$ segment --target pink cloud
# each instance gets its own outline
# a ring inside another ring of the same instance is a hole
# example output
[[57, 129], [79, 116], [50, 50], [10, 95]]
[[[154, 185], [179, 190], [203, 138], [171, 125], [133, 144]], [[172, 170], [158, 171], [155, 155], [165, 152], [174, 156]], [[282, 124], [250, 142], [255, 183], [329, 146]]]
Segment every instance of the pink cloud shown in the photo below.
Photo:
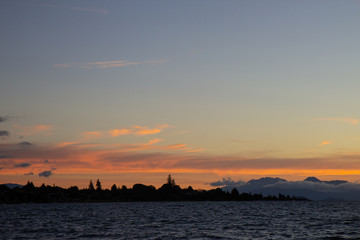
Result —
[[21, 130], [20, 134], [25, 136], [38, 134], [43, 133], [41, 134], [46, 134], [48, 135], [52, 133], [49, 131], [53, 129], [53, 126], [50, 125], [40, 124], [32, 126], [20, 126], [15, 124], [14, 127]]
[[99, 138], [102, 134], [101, 132], [97, 131], [85, 131], [87, 132], [83, 132], [82, 135], [84, 136], [85, 140], [94, 139]]
[[201, 148], [199, 149], [195, 149], [187, 151], [188, 153], [199, 152], [204, 151], [206, 150]]
[[60, 68], [68, 68], [72, 67], [79, 68], [105, 68], [122, 67], [134, 65], [145, 64], [158, 64], [166, 62], [168, 60], [152, 60], [140, 62], [132, 62], [125, 60], [117, 60], [113, 61], [100, 61], [96, 62], [76, 63], [71, 63], [53, 64], [53, 67]]
[[317, 118], [314, 120], [323, 121], [330, 121], [341, 122], [350, 124], [354, 126], [357, 126], [360, 121], [360, 119], [350, 118]]
[[137, 135], [139, 136], [144, 135], [148, 135], [160, 133], [162, 130], [163, 129], [169, 127], [169, 125], [165, 124], [163, 125], [161, 125], [156, 128], [150, 128], [146, 126], [141, 126], [135, 125], [129, 128], [119, 129], [115, 129], [109, 130], [110, 135], [114, 137], [124, 135]]
[[[52, 164], [50, 166], [56, 168], [58, 173], [79, 173], [145, 171], [164, 171], [205, 172], [228, 173], [245, 172], [256, 174], [260, 172], [267, 173], [275, 173], [290, 174], [298, 172], [305, 173], [326, 173], [334, 175], [359, 174], [360, 172], [359, 153], [336, 155], [328, 155], [320, 157], [296, 158], [254, 158], [222, 156], [216, 156], [204, 154], [199, 154], [193, 155], [182, 150], [187, 149], [186, 144], [178, 144], [162, 146], [155, 146], [154, 144], [159, 143], [161, 139], [153, 139], [145, 143], [119, 146], [114, 146], [110, 148], [97, 148], [89, 146], [85, 149], [80, 145], [64, 145], [67, 147], [38, 145], [34, 147], [26, 149], [21, 148], [16, 144], [0, 144], [1, 157], [0, 166], [2, 174], [24, 174], [30, 171], [35, 172], [39, 172], [48, 169], [49, 163], [44, 162], [45, 159]], [[15, 168], [14, 166], [24, 163], [29, 163], [29, 169], [21, 168]]]

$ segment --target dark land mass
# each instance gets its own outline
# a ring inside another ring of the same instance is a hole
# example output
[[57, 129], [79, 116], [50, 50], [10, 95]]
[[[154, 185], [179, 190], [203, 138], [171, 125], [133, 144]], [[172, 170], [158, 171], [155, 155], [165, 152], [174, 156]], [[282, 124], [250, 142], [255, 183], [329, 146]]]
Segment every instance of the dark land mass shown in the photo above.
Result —
[[299, 200], [303, 201], [307, 198], [286, 196], [281, 194], [277, 196], [268, 195], [264, 197], [262, 194], [240, 193], [235, 188], [230, 192], [218, 188], [210, 190], [194, 190], [191, 186], [183, 189], [176, 185], [174, 179], [169, 175], [167, 182], [157, 189], [151, 185], [136, 184], [131, 188], [127, 188], [126, 186], [118, 187], [114, 184], [110, 189], [102, 189], [101, 182], [97, 180], [95, 188], [91, 180], [87, 189], [79, 189], [76, 185], [67, 189], [55, 186], [46, 186], [43, 184], [39, 187], [35, 187], [32, 182], [28, 182], [25, 186], [10, 188], [4, 184], [0, 186], [0, 203], [4, 204], [21, 203], [48, 203], [71, 202], [136, 202], [159, 201], [269, 201], [274, 201], [278, 200], [283, 201]]

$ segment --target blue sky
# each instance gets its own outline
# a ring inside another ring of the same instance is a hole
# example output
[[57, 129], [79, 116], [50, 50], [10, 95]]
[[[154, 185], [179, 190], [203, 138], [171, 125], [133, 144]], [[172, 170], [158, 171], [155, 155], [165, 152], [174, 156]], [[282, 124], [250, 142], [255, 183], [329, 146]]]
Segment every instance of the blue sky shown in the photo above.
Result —
[[[10, 131], [10, 136], [1, 140], [2, 151], [9, 151], [8, 145], [27, 141], [43, 149], [66, 142], [83, 142], [108, 146], [112, 144], [137, 144], [152, 141], [165, 146], [185, 144], [188, 151], [196, 150], [196, 157], [217, 158], [219, 164], [226, 157], [241, 159], [268, 158], [272, 159], [291, 158], [315, 158], [327, 156], [338, 159], [342, 156], [357, 156], [360, 140], [359, 125], [359, 65], [360, 20], [359, 1], [166, 1], [1, 1], [0, 6], [0, 70], [0, 115], [9, 119], [1, 123], [0, 130]], [[17, 158], [7, 159], [0, 167], [6, 176], [21, 179], [26, 171], [39, 172], [48, 168], [40, 166], [14, 173], [12, 165], [31, 160]], [[341, 159], [332, 167], [324, 175], [339, 171], [347, 178], [355, 179], [346, 169], [359, 170], [357, 160], [341, 165]], [[155, 135], [136, 135], [134, 126], [161, 130]], [[103, 136], [113, 129], [126, 129], [133, 133], [110, 138]], [[203, 171], [216, 178], [230, 175], [217, 169], [208, 170], [205, 165]], [[305, 173], [297, 172], [289, 159], [288, 175], [300, 179]], [[98, 138], [84, 139], [84, 132], [99, 132]], [[95, 175], [107, 174], [104, 170], [95, 166], [90, 173]], [[177, 171], [188, 175], [194, 171], [190, 165]], [[312, 168], [314, 174], [320, 174], [315, 166], [303, 165], [304, 169]], [[233, 178], [247, 178], [239, 173], [230, 173]], [[173, 167], [162, 167], [160, 172], [174, 171]], [[116, 170], [120, 172], [132, 170], [127, 166]], [[54, 167], [59, 176], [65, 172], [58, 167]], [[234, 170], [245, 171], [240, 165]], [[155, 149], [157, 154], [164, 150]]]

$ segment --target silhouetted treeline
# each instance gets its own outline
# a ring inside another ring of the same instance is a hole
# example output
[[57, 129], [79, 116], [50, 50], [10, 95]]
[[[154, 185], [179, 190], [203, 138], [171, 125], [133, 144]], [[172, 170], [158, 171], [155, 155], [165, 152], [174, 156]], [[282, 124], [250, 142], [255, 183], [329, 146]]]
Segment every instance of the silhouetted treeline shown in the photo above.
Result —
[[240, 193], [234, 188], [230, 193], [226, 192], [219, 188], [210, 190], [195, 190], [190, 186], [187, 188], [181, 189], [169, 175], [167, 182], [157, 189], [151, 185], [147, 186], [142, 184], [136, 184], [131, 188], [127, 188], [126, 186], [118, 187], [114, 184], [110, 189], [102, 189], [100, 180], [97, 180], [96, 187], [91, 180], [87, 189], [79, 189], [76, 185], [66, 189], [55, 186], [46, 186], [43, 184], [39, 187], [35, 187], [33, 183], [29, 182], [22, 188], [18, 187], [11, 189], [4, 185], [0, 185], [0, 203], [42, 203], [65, 202], [121, 202], [144, 201], [240, 201], [283, 200], [305, 200], [307, 199], [287, 196], [280, 194], [277, 196], [267, 196], [265, 197], [260, 194]]

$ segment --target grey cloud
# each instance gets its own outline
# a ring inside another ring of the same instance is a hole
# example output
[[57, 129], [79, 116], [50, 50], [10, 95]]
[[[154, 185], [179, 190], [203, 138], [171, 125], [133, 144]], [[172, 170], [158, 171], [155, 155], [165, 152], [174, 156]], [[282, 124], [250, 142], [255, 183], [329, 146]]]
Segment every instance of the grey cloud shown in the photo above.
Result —
[[10, 158], [13, 156], [7, 155], [0, 155], [0, 159], [5, 159]]
[[0, 130], [0, 138], [4, 139], [8, 138], [10, 134], [9, 131], [5, 130]]
[[48, 160], [44, 160], [44, 163], [49, 163], [49, 161]]
[[28, 172], [30, 173], [26, 173], [23, 175], [29, 175], [27, 176], [31, 175], [35, 175], [34, 174], [33, 172]]
[[39, 172], [39, 177], [43, 177], [50, 178], [48, 177], [52, 176], [52, 171], [50, 170], [48, 171], [44, 171], [40, 173]]
[[15, 164], [14, 167], [19, 168], [25, 168], [31, 166], [31, 164], [29, 163], [21, 163], [19, 164]]
[[245, 182], [241, 180], [237, 181], [232, 180], [229, 176], [228, 178], [221, 178], [223, 179], [215, 182], [207, 183], [210, 185], [216, 187], [227, 186], [232, 187], [236, 187], [241, 186], [245, 184]]
[[18, 145], [23, 148], [25, 148], [33, 145], [29, 142], [25, 141], [22, 142], [18, 144]]
[[0, 116], [0, 122], [3, 122], [9, 119], [9, 117], [7, 116], [4, 117]]

